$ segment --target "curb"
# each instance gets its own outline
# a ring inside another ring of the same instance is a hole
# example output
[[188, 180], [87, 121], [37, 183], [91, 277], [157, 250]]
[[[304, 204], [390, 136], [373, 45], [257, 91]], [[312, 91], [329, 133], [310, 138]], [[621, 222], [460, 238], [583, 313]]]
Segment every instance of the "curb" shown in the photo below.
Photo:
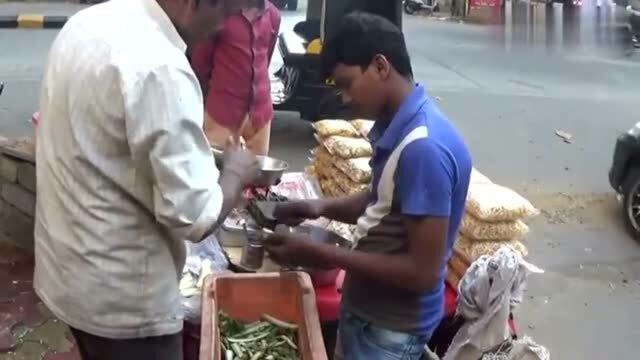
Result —
[[62, 28], [69, 18], [69, 16], [57, 16], [34, 14], [21, 14], [13, 16], [0, 16], [0, 29], [15, 29], [19, 28], [24, 29], [58, 29]]

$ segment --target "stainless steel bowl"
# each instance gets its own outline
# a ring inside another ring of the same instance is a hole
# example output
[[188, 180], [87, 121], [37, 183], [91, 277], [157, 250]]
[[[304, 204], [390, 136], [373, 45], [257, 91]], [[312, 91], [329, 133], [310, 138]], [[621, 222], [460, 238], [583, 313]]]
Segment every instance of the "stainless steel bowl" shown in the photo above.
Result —
[[[282, 176], [289, 166], [286, 161], [265, 156], [256, 156], [260, 170], [257, 180], [251, 185], [262, 187], [266, 187], [276, 185], [280, 180]], [[218, 168], [222, 170], [223, 164], [224, 152], [218, 149], [212, 148], [212, 152], [216, 161]]]
[[288, 163], [283, 160], [281, 160], [265, 156], [257, 156], [258, 161], [260, 170], [259, 176], [253, 185], [260, 186], [270, 186], [278, 184], [284, 173], [288, 168]]

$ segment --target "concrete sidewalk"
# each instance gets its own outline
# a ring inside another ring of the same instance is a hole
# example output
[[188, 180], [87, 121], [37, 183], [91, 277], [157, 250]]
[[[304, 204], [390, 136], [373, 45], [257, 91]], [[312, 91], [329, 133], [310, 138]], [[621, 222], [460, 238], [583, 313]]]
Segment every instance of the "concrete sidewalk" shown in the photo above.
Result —
[[73, 2], [64, 2], [60, 1], [48, 2], [4, 2], [0, 0], [0, 28], [8, 29], [17, 28], [28, 28], [33, 29], [46, 28], [53, 29], [60, 28], [65, 24], [69, 17], [87, 6]]

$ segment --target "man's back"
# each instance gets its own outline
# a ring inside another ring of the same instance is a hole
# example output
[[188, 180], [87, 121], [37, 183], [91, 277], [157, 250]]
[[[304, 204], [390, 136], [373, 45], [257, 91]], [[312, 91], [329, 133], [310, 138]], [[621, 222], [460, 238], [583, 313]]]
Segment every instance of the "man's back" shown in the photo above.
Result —
[[[197, 82], [184, 55], [185, 45], [166, 15], [154, 0], [114, 0], [85, 10], [74, 16], [60, 33], [52, 47], [43, 85], [41, 105], [42, 121], [39, 129], [37, 155], [38, 195], [35, 233], [36, 241], [36, 259], [35, 288], [45, 303], [62, 320], [72, 326], [99, 336], [114, 338], [147, 337], [179, 332], [182, 327], [177, 284], [184, 260], [184, 242], [179, 238], [199, 240], [191, 228], [197, 220], [211, 224], [219, 211], [217, 193], [209, 191], [216, 182], [218, 174], [201, 129], [202, 99]], [[172, 165], [185, 166], [184, 158], [165, 156], [172, 152], [176, 154], [193, 153], [197, 160], [212, 166], [189, 169], [182, 176], [171, 173]], [[184, 132], [184, 143], [162, 143], [166, 134]], [[191, 201], [194, 210], [183, 214], [175, 208]], [[198, 199], [184, 189], [189, 187], [200, 192]], [[167, 99], [166, 93], [175, 94], [175, 98]]]

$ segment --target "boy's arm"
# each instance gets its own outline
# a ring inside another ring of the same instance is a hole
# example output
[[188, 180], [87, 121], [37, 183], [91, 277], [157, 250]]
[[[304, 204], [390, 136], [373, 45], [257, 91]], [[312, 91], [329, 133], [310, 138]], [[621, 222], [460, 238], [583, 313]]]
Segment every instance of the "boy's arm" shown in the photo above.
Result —
[[[361, 251], [351, 251], [333, 246], [328, 246], [316, 243], [310, 243], [318, 249], [312, 250], [318, 258], [318, 262], [333, 267], [338, 267], [381, 282], [390, 286], [417, 292], [423, 292], [433, 290], [438, 284], [441, 265], [444, 260], [446, 239], [448, 231], [448, 218], [426, 218], [406, 219], [409, 235], [409, 251], [405, 254], [394, 255], [370, 253]], [[305, 244], [310, 242], [303, 240]]]
[[274, 256], [276, 260], [285, 259], [304, 261], [342, 268], [391, 286], [418, 292], [428, 291], [437, 286], [441, 267], [445, 260], [453, 186], [452, 175], [452, 167], [450, 163], [432, 143], [419, 140], [408, 146], [401, 157], [396, 173], [396, 187], [401, 211], [405, 216], [405, 222], [407, 227], [409, 251], [404, 254], [377, 254], [360, 251], [351, 251], [308, 241], [290, 236], [282, 239], [274, 239], [269, 247], [269, 252], [275, 252]]
[[320, 212], [319, 217], [323, 217], [345, 223], [350, 224], [356, 224], [358, 219], [365, 211], [369, 201], [369, 191], [364, 191], [357, 194], [336, 198], [331, 198], [320, 200], [322, 202], [321, 207], [322, 211]]
[[314, 200], [292, 201], [279, 204], [276, 208], [274, 214], [281, 222], [292, 225], [296, 225], [307, 219], [316, 219], [320, 217], [324, 217], [329, 219], [351, 224], [355, 224], [360, 216], [364, 213], [368, 204], [369, 196], [369, 191], [364, 191], [357, 194], [336, 198], [330, 198]]

